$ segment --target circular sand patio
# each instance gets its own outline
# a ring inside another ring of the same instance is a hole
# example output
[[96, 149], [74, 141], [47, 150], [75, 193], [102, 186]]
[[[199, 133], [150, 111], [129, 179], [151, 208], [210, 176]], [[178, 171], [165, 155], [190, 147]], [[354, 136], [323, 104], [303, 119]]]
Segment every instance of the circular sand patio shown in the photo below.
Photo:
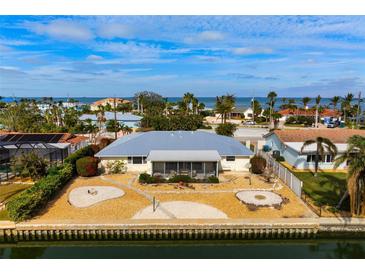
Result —
[[244, 190], [246, 191], [241, 191], [237, 193], [236, 192], [236, 197], [242, 202], [249, 205], [262, 206], [269, 206], [280, 205], [283, 201], [282, 197], [279, 195], [271, 191], [259, 190]]
[[82, 208], [90, 207], [91, 206], [104, 201], [121, 197], [125, 194], [123, 190], [115, 187], [105, 186], [87, 186], [83, 187], [79, 187], [72, 190], [69, 195], [68, 199], [69, 203], [75, 207]]
[[137, 212], [131, 219], [171, 219], [175, 218], [180, 219], [227, 219], [228, 217], [225, 213], [214, 207], [205, 204], [193, 202], [185, 201], [174, 201], [170, 202], [164, 202], [159, 205], [155, 211], [153, 211], [153, 206], [151, 205]]

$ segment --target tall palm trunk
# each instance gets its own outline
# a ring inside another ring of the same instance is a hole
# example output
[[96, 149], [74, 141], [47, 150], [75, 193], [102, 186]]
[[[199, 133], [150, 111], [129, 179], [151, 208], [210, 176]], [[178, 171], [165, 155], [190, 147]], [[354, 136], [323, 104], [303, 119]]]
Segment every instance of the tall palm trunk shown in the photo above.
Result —
[[315, 172], [314, 176], [317, 177], [319, 164], [319, 147], [317, 143], [317, 146], [315, 158]]

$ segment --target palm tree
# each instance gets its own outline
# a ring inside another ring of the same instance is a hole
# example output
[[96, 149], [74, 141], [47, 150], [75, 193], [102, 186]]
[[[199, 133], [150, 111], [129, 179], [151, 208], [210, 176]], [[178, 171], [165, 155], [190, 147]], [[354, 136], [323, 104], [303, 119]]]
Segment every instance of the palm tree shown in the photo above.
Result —
[[270, 112], [270, 116], [269, 114], [270, 120], [270, 125], [272, 122], [272, 116], [274, 108], [275, 102], [276, 102], [277, 94], [275, 91], [272, 91], [268, 93], [267, 97], [269, 101], [268, 104], [269, 104]]
[[342, 106], [344, 117], [344, 121], [346, 124], [347, 120], [347, 114], [351, 107], [352, 99], [353, 101], [354, 95], [352, 93], [348, 93], [345, 97], [342, 102]]
[[311, 139], [304, 142], [301, 149], [301, 153], [303, 153], [304, 149], [309, 146], [313, 144], [316, 144], [315, 163], [315, 171], [314, 176], [317, 176], [318, 170], [318, 168], [320, 160], [325, 158], [325, 154], [326, 152], [330, 154], [333, 158], [337, 155], [337, 148], [328, 138], [318, 137], [315, 139]]
[[346, 152], [335, 160], [335, 168], [339, 167], [343, 163], [348, 163], [348, 169], [347, 190], [344, 197], [341, 200], [338, 206], [339, 207], [341, 203], [348, 194], [350, 197], [350, 201], [351, 213], [357, 215], [361, 214], [365, 214], [365, 137], [355, 135], [350, 137], [348, 141], [348, 146]]
[[315, 99], [315, 106], [316, 110], [315, 117], [315, 128], [319, 127], [318, 126], [319, 111], [320, 103], [321, 99], [322, 99], [320, 95], [318, 95]]
[[331, 104], [333, 105], [333, 109], [336, 110], [337, 110], [337, 106], [341, 98], [338, 96], [334, 96], [331, 100]]
[[192, 102], [194, 98], [194, 94], [193, 94], [189, 92], [185, 93], [182, 100], [185, 106], [186, 115], [187, 114], [189, 114], [190, 110], [190, 105]]
[[221, 115], [222, 123], [226, 123], [227, 117], [228, 114], [231, 113], [235, 105], [235, 99], [234, 95], [229, 94], [222, 96], [218, 96], [216, 97], [216, 101], [215, 110]]
[[305, 111], [307, 110], [309, 102], [311, 101], [311, 98], [309, 97], [303, 97], [302, 100], [303, 107]]
[[199, 101], [198, 100], [196, 97], [193, 97], [191, 101], [192, 108], [192, 112], [193, 114], [197, 114], [198, 110]]

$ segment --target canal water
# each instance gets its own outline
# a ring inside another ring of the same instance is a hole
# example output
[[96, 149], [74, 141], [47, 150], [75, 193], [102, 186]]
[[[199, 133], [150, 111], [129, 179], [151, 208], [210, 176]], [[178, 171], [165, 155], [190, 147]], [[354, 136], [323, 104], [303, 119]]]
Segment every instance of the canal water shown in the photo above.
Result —
[[294, 240], [286, 241], [282, 240], [238, 241], [199, 241], [177, 242], [166, 241], [150, 242], [59, 242], [33, 243], [21, 243], [10, 245], [0, 244], [0, 258], [70, 258], [68, 259], [97, 258], [142, 259], [157, 259], [161, 258], [170, 259], [186, 258], [187, 259], [242, 258], [270, 258], [274, 259], [283, 258], [365, 258], [365, 239], [332, 239], [328, 240], [320, 239], [315, 240]]

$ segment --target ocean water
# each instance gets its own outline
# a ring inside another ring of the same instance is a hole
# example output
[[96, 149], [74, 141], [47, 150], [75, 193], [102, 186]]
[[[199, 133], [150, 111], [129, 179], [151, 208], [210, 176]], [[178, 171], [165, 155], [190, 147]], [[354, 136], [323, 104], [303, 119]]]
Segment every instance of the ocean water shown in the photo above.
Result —
[[[53, 97], [53, 100], [57, 102], [60, 101], [66, 101], [71, 98], [72, 98], [82, 103], [86, 104], [90, 104], [98, 100], [105, 98], [106, 97], [68, 97], [70, 98], [64, 97]], [[236, 107], [249, 107], [252, 99], [251, 97], [236, 97]], [[197, 97], [199, 101], [205, 104], [206, 108], [213, 108], [215, 104], [216, 97]], [[267, 97], [258, 97], [254, 99], [259, 101], [263, 107], [267, 102]], [[3, 97], [1, 101], [7, 102], [11, 102], [15, 100], [19, 100], [21, 98]], [[182, 99], [179, 97], [166, 97], [166, 100], [170, 102], [176, 102]], [[321, 105], [330, 105], [330, 98], [322, 98]], [[295, 100], [298, 105], [302, 106], [301, 98], [297, 97], [298, 98], [290, 98]], [[29, 99], [34, 99], [38, 101], [42, 99], [42, 97], [26, 97]], [[276, 104], [278, 106], [283, 103], [279, 97]], [[307, 105], [313, 106], [315, 102], [314, 97], [311, 102]], [[133, 97], [124, 97], [124, 98], [132, 101]], [[362, 109], [365, 109], [365, 101], [362, 104]], [[353, 103], [355, 104], [358, 100], [354, 100]]]

